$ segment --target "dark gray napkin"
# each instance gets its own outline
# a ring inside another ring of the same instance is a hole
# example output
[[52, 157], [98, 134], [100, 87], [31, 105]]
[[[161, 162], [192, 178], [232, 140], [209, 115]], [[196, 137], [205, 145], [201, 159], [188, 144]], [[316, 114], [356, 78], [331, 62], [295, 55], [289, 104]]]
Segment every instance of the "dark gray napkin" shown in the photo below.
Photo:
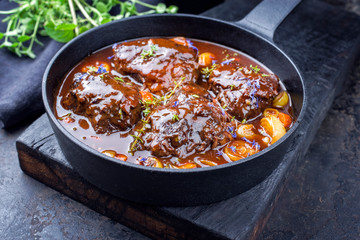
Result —
[[[14, 54], [4, 49], [0, 49], [0, 127], [10, 127], [28, 118], [38, 115], [43, 112], [43, 106], [41, 98], [41, 81], [43, 73], [48, 63], [53, 55], [62, 45], [54, 41], [50, 41], [46, 39], [42, 39], [42, 40], [46, 47], [36, 47], [35, 52], [38, 56], [35, 60], [24, 58], [19, 58]], [[0, 9], [5, 10], [10, 9], [16, 6], [16, 3], [0, 0]], [[0, 31], [5, 33], [6, 27], [6, 23], [0, 23]], [[0, 20], [4, 19], [6, 15], [0, 15]]]
[[[44, 47], [36, 46], [34, 51], [37, 56], [34, 60], [27, 58], [19, 58], [14, 54], [4, 49], [0, 49], [0, 128], [8, 128], [20, 123], [25, 120], [32, 118], [32, 119], [44, 112], [41, 96], [41, 86], [42, 76], [48, 63], [57, 51], [63, 44], [54, 41], [46, 38], [39, 39], [44, 43]], [[168, 1], [160, 0], [147, 0], [147, 2], [155, 4], [159, 2], [164, 2], [168, 5], [172, 4], [176, 5], [180, 5], [180, 10], [183, 8], [181, 12], [198, 13], [219, 3], [222, 0], [210, 0], [206, 2], [201, 1], [201, 3], [195, 4], [194, 2], [182, 0], [172, 0]], [[16, 7], [16, 3], [5, 0], [0, 0], [0, 10], [7, 10]], [[6, 23], [0, 22], [0, 32], [4, 32], [6, 28]], [[148, 10], [138, 5], [138, 11]], [[0, 21], [6, 17], [5, 15], [0, 15]]]

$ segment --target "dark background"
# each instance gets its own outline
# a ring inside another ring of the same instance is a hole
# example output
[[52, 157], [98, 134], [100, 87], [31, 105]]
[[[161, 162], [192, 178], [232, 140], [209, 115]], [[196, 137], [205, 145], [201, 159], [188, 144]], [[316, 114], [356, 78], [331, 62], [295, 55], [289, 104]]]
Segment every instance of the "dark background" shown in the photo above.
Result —
[[[360, 134], [360, 58], [355, 63], [341, 93], [336, 99], [333, 105], [316, 136], [303, 162], [289, 179], [288, 183], [260, 237], [262, 239], [360, 239]], [[14, 142], [21, 132], [30, 124], [31, 120], [25, 121], [6, 130], [0, 130], [0, 235], [2, 239], [135, 239], [146, 239], [148, 238], [95, 212], [23, 174], [18, 165], [17, 155]], [[330, 4], [335, 5], [340, 9], [344, 9], [360, 14], [360, 0], [323, 0]]]

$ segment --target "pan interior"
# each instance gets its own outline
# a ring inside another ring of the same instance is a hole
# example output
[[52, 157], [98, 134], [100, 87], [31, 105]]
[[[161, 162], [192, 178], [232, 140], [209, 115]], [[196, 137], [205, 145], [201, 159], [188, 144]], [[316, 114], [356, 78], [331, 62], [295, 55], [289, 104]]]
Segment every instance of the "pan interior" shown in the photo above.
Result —
[[279, 76], [286, 88], [291, 94], [295, 111], [295, 115], [299, 113], [301, 109], [303, 101], [303, 89], [299, 74], [294, 66], [288, 58], [276, 47], [272, 44], [234, 25], [219, 21], [210, 20], [205, 18], [171, 15], [156, 16], [139, 18], [132, 18], [104, 25], [89, 31], [69, 43], [60, 51], [48, 73], [46, 93], [49, 106], [54, 106], [53, 97], [54, 91], [65, 74], [82, 59], [93, 52], [111, 44], [126, 40], [144, 37], [181, 36], [213, 42], [227, 46], [243, 52], [258, 60]]
[[[260, 153], [259, 157], [253, 155], [243, 162], [235, 162], [210, 168], [194, 169], [187, 171], [163, 169], [154, 169], [127, 163], [119, 164], [108, 157], [101, 156], [97, 151], [91, 149], [84, 144], [79, 144], [57, 121], [53, 112], [54, 100], [54, 93], [66, 73], [86, 56], [102, 48], [121, 41], [145, 37], [180, 36], [208, 41], [223, 45], [244, 52], [262, 63], [279, 76], [292, 98], [295, 114], [299, 114], [304, 104], [304, 91], [301, 78], [296, 68], [286, 55], [271, 43], [233, 24], [217, 20], [196, 16], [176, 14], [178, 15], [157, 15], [131, 18], [109, 23], [90, 30], [69, 42], [60, 50], [49, 64], [44, 76], [43, 89], [44, 103], [56, 136], [65, 156], [82, 177], [102, 189], [119, 197], [138, 202], [160, 205], [177, 206], [186, 206], [200, 204], [205, 204], [229, 198], [254, 186], [268, 176], [281, 160], [287, 149], [285, 142], [288, 138], [280, 140]], [[294, 127], [287, 132], [288, 137], [294, 131]], [[158, 186], [162, 186], [162, 191], [158, 191]]]

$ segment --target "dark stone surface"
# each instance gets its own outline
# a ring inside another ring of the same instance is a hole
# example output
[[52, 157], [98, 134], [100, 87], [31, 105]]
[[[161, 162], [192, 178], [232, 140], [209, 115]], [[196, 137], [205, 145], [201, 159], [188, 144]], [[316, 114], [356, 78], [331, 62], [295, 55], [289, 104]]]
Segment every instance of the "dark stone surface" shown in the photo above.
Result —
[[29, 123], [28, 121], [24, 126], [10, 131], [0, 130], [0, 238], [8, 240], [13, 239], [131, 239], [144, 240], [148, 238], [100, 214], [52, 189], [24, 174], [19, 167], [15, 143], [16, 138], [21, 134]]
[[290, 178], [286, 188], [260, 238], [265, 240], [278, 239], [360, 239], [360, 164], [359, 160], [360, 152], [360, 59], [353, 65], [353, 70], [341, 94], [335, 101], [302, 162]]
[[[308, 154], [303, 160], [298, 163], [294, 177], [289, 177], [289, 182], [275, 209], [274, 213], [260, 238], [269, 239], [359, 239], [359, 185], [360, 181], [358, 156], [359, 148], [359, 76], [346, 84], [348, 88], [333, 107], [320, 130], [317, 134]], [[75, 238], [84, 239], [147, 239], [147, 238], [119, 224], [104, 217], [76, 202], [28, 177], [22, 173], [18, 166], [14, 142], [17, 137], [24, 128], [8, 131], [0, 130], [0, 236], [4, 239], [71, 239]], [[192, 212], [193, 218], [199, 221], [207, 217], [210, 222], [221, 222], [223, 216], [214, 216], [197, 212], [194, 208], [188, 208], [184, 214]], [[319, 79], [315, 79], [312, 86], [315, 92], [321, 93], [333, 88], [326, 86], [326, 80], [329, 76], [325, 75]], [[334, 74], [338, 66], [330, 69], [333, 59], [324, 58], [326, 67]], [[321, 65], [313, 68], [306, 68], [309, 78]], [[321, 47], [322, 40], [308, 42], [315, 47]], [[324, 115], [331, 102], [327, 102], [323, 109], [320, 113]], [[334, 41], [333, 36], [326, 36], [325, 41]], [[291, 53], [298, 49], [288, 47], [287, 52]], [[223, 205], [223, 215], [227, 214], [229, 210]], [[215, 208], [220, 205], [211, 205], [203, 209]], [[336, 46], [346, 48], [343, 42]], [[243, 204], [244, 209], [248, 208], [249, 204]], [[323, 104], [323, 102], [313, 102], [313, 104]], [[220, 224], [219, 227], [232, 227]], [[304, 24], [310, 26], [310, 20]], [[251, 218], [240, 220], [246, 222]], [[296, 40], [296, 34], [291, 40]], [[320, 22], [316, 27], [321, 27]], [[300, 61], [300, 57], [294, 60]], [[313, 130], [318, 129], [315, 125]], [[314, 112], [313, 116], [319, 112]]]

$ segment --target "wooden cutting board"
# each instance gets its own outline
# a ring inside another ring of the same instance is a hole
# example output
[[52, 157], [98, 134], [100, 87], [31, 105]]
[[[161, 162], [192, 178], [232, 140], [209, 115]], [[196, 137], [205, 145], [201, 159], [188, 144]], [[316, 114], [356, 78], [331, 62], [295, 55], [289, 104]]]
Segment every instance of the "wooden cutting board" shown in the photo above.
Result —
[[[326, 114], [336, 94], [340, 90], [354, 59], [358, 52], [360, 43], [360, 18], [352, 14], [337, 9], [315, 0], [308, 0], [301, 3], [279, 28], [275, 35], [275, 41], [293, 60], [298, 67], [304, 78], [307, 91], [308, 103], [304, 120], [299, 129], [293, 142], [278, 168], [264, 181], [250, 190], [230, 199], [209, 205], [179, 208], [147, 206], [117, 198], [97, 188], [86, 181], [75, 172], [62, 153], [45, 114], [32, 124], [16, 141], [20, 165], [24, 172], [43, 183], [82, 203], [92, 209], [140, 232], [155, 239], [255, 239], [266, 223], [283, 189], [286, 185], [286, 180], [301, 161], [309, 145]], [[224, 20], [233, 21], [241, 19], [253, 6], [245, 1], [230, 0], [217, 7], [206, 12], [205, 15], [220, 18]]]

